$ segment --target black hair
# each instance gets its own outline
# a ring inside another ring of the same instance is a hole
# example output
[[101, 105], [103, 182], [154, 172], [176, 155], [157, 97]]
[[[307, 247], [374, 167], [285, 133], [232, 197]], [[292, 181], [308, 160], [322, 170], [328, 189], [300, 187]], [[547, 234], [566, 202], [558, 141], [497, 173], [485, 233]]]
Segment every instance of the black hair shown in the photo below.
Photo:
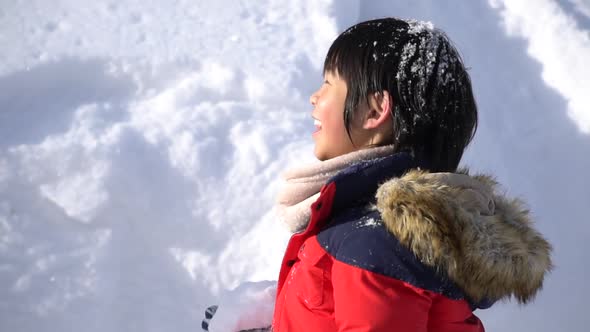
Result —
[[344, 113], [344, 122], [350, 138], [351, 123], [362, 103], [368, 103], [370, 96], [387, 90], [392, 98], [393, 134], [391, 141], [396, 152], [406, 151], [427, 164], [430, 171], [455, 171], [466, 147], [472, 140], [477, 128], [477, 107], [473, 94], [470, 79], [459, 53], [445, 34], [428, 23], [389, 18], [384, 18], [359, 23], [344, 31], [332, 44], [327, 54], [324, 65], [324, 73], [331, 72], [338, 74], [346, 83], [348, 89]]

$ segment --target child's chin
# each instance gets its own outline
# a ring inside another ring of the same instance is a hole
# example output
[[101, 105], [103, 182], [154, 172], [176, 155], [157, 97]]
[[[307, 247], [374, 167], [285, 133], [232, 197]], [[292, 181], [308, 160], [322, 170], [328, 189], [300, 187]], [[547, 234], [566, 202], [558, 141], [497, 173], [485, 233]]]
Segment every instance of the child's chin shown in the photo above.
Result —
[[314, 149], [314, 154], [315, 156], [318, 160], [323, 161], [328, 159], [325, 152], [323, 151], [316, 145]]

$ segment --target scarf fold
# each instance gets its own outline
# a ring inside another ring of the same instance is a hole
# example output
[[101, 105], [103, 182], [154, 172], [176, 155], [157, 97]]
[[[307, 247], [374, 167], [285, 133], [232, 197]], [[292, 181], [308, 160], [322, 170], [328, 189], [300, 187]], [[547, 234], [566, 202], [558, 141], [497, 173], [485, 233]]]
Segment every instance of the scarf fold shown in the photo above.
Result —
[[354, 164], [363, 161], [387, 156], [393, 154], [393, 145], [364, 149], [356, 151], [324, 161], [314, 163], [298, 168], [293, 169], [286, 171], [283, 175], [285, 182], [277, 197], [277, 204], [275, 207], [275, 211], [279, 219], [286, 224], [289, 230], [293, 233], [301, 231], [307, 227], [311, 213], [310, 206], [318, 199], [321, 187], [329, 180], [341, 171]]

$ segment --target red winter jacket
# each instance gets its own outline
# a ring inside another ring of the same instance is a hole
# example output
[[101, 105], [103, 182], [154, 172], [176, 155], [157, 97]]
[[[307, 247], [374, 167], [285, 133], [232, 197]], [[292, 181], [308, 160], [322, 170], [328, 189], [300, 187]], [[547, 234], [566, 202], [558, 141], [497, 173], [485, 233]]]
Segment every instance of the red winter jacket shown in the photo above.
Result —
[[379, 332], [431, 332], [484, 332], [483, 323], [471, 312], [476, 308], [487, 308], [496, 300], [513, 295], [524, 302], [532, 297], [541, 286], [545, 272], [550, 268], [549, 244], [529, 226], [526, 212], [515, 202], [494, 194], [494, 182], [485, 177], [474, 178], [461, 174], [431, 174], [413, 171], [399, 178], [406, 171], [417, 166], [406, 153], [357, 164], [347, 169], [328, 182], [322, 189], [319, 199], [312, 205], [312, 214], [306, 230], [292, 236], [285, 254], [279, 278], [273, 325], [273, 332], [328, 332], [332, 331]]

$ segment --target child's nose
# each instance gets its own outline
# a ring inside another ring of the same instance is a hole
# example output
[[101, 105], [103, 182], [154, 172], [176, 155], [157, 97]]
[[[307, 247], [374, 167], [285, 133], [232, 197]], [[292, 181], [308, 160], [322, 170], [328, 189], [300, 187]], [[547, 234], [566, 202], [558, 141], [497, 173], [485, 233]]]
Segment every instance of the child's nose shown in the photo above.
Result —
[[317, 92], [316, 92], [311, 95], [309, 100], [312, 105], [313, 106], [315, 107], [317, 100]]

